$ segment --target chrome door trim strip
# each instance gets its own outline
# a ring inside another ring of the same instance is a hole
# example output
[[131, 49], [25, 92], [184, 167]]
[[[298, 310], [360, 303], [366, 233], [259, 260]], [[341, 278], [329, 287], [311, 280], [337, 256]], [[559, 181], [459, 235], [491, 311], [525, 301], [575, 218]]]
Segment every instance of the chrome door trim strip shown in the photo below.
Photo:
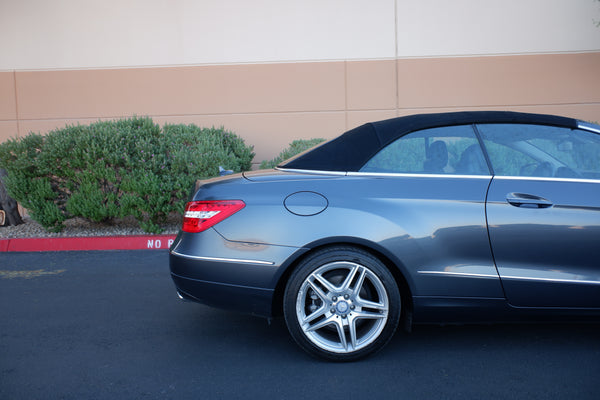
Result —
[[180, 253], [176, 251], [172, 251], [171, 254], [182, 257], [188, 259], [208, 261], [215, 262], [228, 262], [249, 264], [272, 265], [276, 264], [274, 262], [258, 260], [237, 259], [231, 258], [210, 257], [202, 256], [195, 256], [187, 255]]
[[571, 178], [544, 177], [515, 176], [514, 176], [495, 176], [493, 180], [514, 180], [535, 181], [539, 181], [562, 182], [585, 183], [596, 183], [596, 184], [600, 183], [600, 180], [596, 179]]
[[488, 278], [499, 279], [498, 275], [489, 274], [467, 273], [459, 272], [437, 271], [418, 271], [419, 274], [428, 275], [439, 275], [466, 277], [484, 278]]
[[509, 276], [501, 276], [501, 279], [518, 280], [534, 281], [547, 282], [562, 283], [566, 283], [585, 284], [600, 285], [600, 281], [581, 280], [573, 279], [567, 279], [547, 278], [533, 277], [513, 276], [507, 275]]

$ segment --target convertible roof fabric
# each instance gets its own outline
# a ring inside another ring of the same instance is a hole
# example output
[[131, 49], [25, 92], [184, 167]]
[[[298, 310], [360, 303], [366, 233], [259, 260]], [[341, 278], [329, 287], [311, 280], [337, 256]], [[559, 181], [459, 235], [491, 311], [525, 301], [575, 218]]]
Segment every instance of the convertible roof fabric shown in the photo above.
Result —
[[414, 131], [444, 126], [462, 125], [484, 123], [507, 123], [551, 125], [572, 128], [577, 128], [578, 124], [577, 120], [570, 118], [548, 115], [498, 111], [470, 111], [464, 112], [425, 114], [412, 115], [375, 122], [370, 122], [346, 132], [340, 136], [285, 162], [277, 167], [288, 169], [327, 171], [339, 171], [344, 172], [357, 171], [373, 156], [380, 150], [398, 138]]

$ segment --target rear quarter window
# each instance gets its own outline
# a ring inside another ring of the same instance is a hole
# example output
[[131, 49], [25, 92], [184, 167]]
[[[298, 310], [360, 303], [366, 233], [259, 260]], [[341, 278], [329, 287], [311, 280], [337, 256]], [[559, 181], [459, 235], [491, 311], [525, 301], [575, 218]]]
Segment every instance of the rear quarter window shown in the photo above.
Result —
[[402, 137], [388, 145], [367, 162], [359, 171], [363, 172], [396, 173], [429, 174], [468, 174], [475, 175], [490, 174], [478, 141], [471, 125], [454, 126], [434, 128], [413, 132]]

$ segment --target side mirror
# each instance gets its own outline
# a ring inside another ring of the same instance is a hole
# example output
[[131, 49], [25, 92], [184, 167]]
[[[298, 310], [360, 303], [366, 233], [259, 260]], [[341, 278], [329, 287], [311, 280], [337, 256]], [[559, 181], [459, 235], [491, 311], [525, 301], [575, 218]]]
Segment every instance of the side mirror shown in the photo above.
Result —
[[219, 174], [220, 176], [224, 176], [228, 175], [233, 174], [233, 170], [227, 170], [225, 169], [221, 166], [219, 166]]

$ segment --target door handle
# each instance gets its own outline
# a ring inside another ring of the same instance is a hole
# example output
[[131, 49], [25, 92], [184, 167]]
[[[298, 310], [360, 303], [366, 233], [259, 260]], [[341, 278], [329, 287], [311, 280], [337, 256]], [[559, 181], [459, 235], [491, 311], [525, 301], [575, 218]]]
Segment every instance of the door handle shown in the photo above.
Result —
[[510, 204], [516, 207], [529, 208], [548, 208], [553, 206], [552, 202], [544, 198], [537, 196], [528, 194], [518, 193], [509, 193], [506, 197], [506, 201]]

